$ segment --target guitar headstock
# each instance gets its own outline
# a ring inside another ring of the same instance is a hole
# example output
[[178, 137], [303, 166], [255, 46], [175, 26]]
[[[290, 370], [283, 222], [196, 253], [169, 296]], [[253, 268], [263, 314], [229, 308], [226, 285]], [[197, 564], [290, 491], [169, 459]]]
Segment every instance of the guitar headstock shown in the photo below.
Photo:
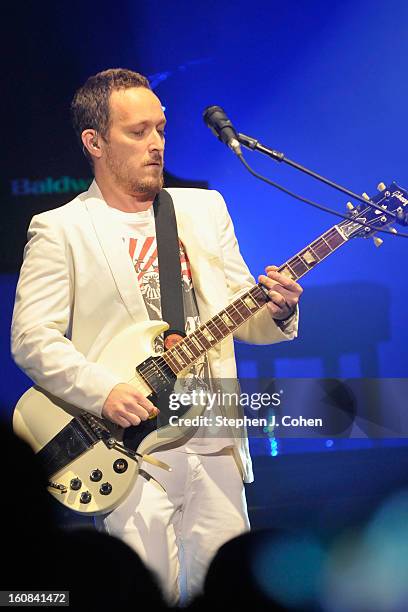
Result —
[[[349, 220], [342, 222], [338, 225], [347, 239], [355, 237], [362, 237], [366, 238], [372, 236], [380, 229], [389, 229], [396, 234], [396, 229], [391, 227], [396, 223], [403, 225], [408, 225], [408, 191], [398, 186], [394, 181], [387, 186], [381, 182], [376, 189], [380, 192], [369, 198], [366, 193], [362, 195], [368, 200], [369, 199], [383, 210], [376, 209], [369, 205], [366, 206], [362, 203], [355, 207], [349, 202], [347, 206], [349, 211]], [[375, 245], [379, 247], [383, 240], [378, 238], [374, 238]], [[354, 221], [359, 221], [365, 223], [368, 227], [364, 227]]]

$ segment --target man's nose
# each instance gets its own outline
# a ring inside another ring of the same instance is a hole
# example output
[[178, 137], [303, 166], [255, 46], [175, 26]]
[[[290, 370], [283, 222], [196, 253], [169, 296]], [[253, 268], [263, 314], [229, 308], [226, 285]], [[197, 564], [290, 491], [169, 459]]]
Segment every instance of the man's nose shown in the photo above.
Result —
[[164, 139], [162, 135], [157, 130], [153, 130], [151, 138], [149, 145], [149, 149], [152, 150], [158, 150], [162, 152], [164, 151]]

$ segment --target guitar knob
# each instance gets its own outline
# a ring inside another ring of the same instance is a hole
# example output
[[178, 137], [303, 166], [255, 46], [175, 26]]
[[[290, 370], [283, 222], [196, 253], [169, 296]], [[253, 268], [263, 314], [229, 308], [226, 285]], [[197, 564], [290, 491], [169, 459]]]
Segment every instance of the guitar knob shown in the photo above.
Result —
[[102, 478], [102, 474], [101, 470], [97, 469], [96, 469], [91, 472], [90, 477], [91, 481], [96, 482], [101, 480]]
[[70, 484], [70, 488], [75, 491], [80, 489], [82, 485], [82, 482], [78, 477], [71, 479]]
[[112, 489], [112, 485], [108, 482], [102, 484], [99, 490], [102, 495], [108, 495], [111, 493]]
[[382, 182], [380, 182], [377, 186], [377, 190], [380, 191], [380, 192], [385, 190], [386, 189], [386, 185]]
[[376, 247], [378, 247], [382, 245], [383, 244], [383, 240], [382, 239], [377, 237], [373, 237], [373, 240]]
[[128, 466], [128, 462], [124, 459], [117, 459], [113, 464], [113, 470], [117, 473], [123, 473], [127, 470]]
[[84, 491], [86, 492], [82, 492], [80, 496], [80, 503], [87, 504], [91, 501], [92, 496], [90, 492], [88, 491]]

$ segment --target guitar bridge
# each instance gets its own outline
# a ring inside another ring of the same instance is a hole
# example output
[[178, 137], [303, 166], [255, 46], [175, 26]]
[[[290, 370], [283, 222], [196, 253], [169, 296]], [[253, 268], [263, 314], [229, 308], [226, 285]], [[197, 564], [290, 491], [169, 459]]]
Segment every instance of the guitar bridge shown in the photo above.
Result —
[[60, 491], [62, 493], [66, 493], [67, 491], [67, 489], [65, 485], [52, 481], [48, 481], [47, 486], [50, 488], [56, 489]]
[[91, 433], [99, 440], [102, 440], [109, 449], [113, 448], [116, 443], [116, 441], [108, 427], [104, 424], [103, 420], [96, 417], [84, 411], [78, 418], [82, 426], [84, 427]]

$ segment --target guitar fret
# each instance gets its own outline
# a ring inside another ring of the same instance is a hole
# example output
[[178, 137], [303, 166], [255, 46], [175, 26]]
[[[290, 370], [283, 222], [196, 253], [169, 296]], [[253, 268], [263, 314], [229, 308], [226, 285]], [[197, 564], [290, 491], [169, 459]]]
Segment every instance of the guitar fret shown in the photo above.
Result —
[[191, 341], [200, 353], [200, 354], [204, 351], [205, 353], [206, 348], [199, 339], [197, 333], [200, 330], [196, 330], [194, 333], [189, 336], [190, 341]]
[[180, 352], [190, 361], [194, 356], [186, 345], [185, 341], [180, 341], [177, 346], [177, 350]]
[[259, 307], [260, 307], [269, 301], [269, 299], [259, 284], [258, 284], [254, 286], [254, 288], [250, 291], [252, 298], [253, 296], [255, 300]]
[[227, 328], [230, 330], [235, 326], [235, 324], [233, 320], [228, 314], [226, 311], [227, 310], [225, 310], [220, 313], [220, 317]]
[[177, 363], [174, 359], [173, 357], [172, 350], [170, 350], [162, 354], [162, 356], [174, 372], [177, 373], [179, 367]]
[[316, 253], [319, 258], [319, 260], [321, 260], [327, 256], [331, 251], [331, 250], [327, 243], [321, 239], [319, 239], [311, 244], [314, 252]]
[[315, 251], [312, 245], [313, 243], [310, 246], [309, 244], [308, 250], [312, 251], [311, 252], [316, 258], [319, 263], [320, 259], [318, 255]]
[[258, 308], [260, 308], [269, 301], [268, 297], [264, 292], [259, 285], [256, 285], [251, 291], [251, 295], [255, 300], [258, 306]]
[[281, 268], [280, 267], [278, 271], [286, 276], [291, 279], [295, 280], [298, 278], [296, 274], [293, 269], [292, 269], [288, 263], [286, 263]]
[[237, 298], [239, 299], [237, 300], [232, 304], [237, 311], [241, 315], [243, 322], [244, 320], [245, 322], [248, 317], [248, 312], [252, 312], [245, 305], [241, 298]]
[[329, 244], [332, 250], [336, 249], [339, 246], [345, 242], [345, 240], [338, 231], [333, 228], [334, 229], [330, 231], [330, 235], [328, 236], [327, 241]]
[[300, 254], [302, 261], [306, 266], [307, 268], [306, 272], [319, 262], [319, 260], [314, 252], [309, 248], [308, 248], [303, 251]]
[[197, 343], [193, 337], [189, 336], [187, 336], [183, 341], [188, 347], [188, 348], [191, 352], [193, 354], [194, 358], [199, 358], [201, 354], [202, 351], [198, 348]]
[[237, 326], [242, 322], [243, 318], [239, 311], [235, 308], [234, 303], [232, 303], [225, 309], [228, 315], [233, 321], [235, 325], [236, 326]]
[[201, 326], [199, 329], [194, 332], [195, 336], [198, 340], [204, 349], [208, 349], [212, 346], [210, 342], [208, 341], [203, 332], [203, 328]]
[[218, 328], [219, 328], [223, 338], [230, 333], [230, 330], [228, 325], [223, 319], [221, 315], [220, 313], [220, 315], [216, 315], [213, 318], [214, 322], [216, 319], [216, 324]]
[[185, 359], [181, 353], [180, 355], [180, 350], [178, 346], [177, 345], [172, 348], [175, 360], [178, 362], [178, 365], [182, 366], [182, 370], [186, 366]]
[[213, 334], [209, 328], [208, 327], [208, 323], [207, 323], [203, 325], [201, 331], [202, 333], [206, 339], [210, 344], [211, 347], [214, 342], [215, 338]]
[[322, 235], [321, 238], [322, 242], [323, 240], [325, 244], [326, 244], [330, 251], [331, 253], [331, 249], [330, 246], [326, 240], [325, 237], [325, 235]]
[[216, 324], [214, 320], [214, 318], [213, 318], [206, 323], [207, 327], [215, 338], [215, 339], [219, 341], [223, 338], [223, 334], [222, 333]]
[[297, 257], [293, 258], [288, 262], [291, 268], [295, 273], [296, 277], [298, 278], [307, 271], [308, 271], [309, 267], [306, 264], [301, 258], [300, 256], [295, 256]]
[[242, 316], [246, 319], [248, 318], [248, 313], [249, 315], [251, 314], [251, 310], [246, 304], [243, 298], [241, 296], [241, 298], [235, 302], [237, 302], [237, 308]]

